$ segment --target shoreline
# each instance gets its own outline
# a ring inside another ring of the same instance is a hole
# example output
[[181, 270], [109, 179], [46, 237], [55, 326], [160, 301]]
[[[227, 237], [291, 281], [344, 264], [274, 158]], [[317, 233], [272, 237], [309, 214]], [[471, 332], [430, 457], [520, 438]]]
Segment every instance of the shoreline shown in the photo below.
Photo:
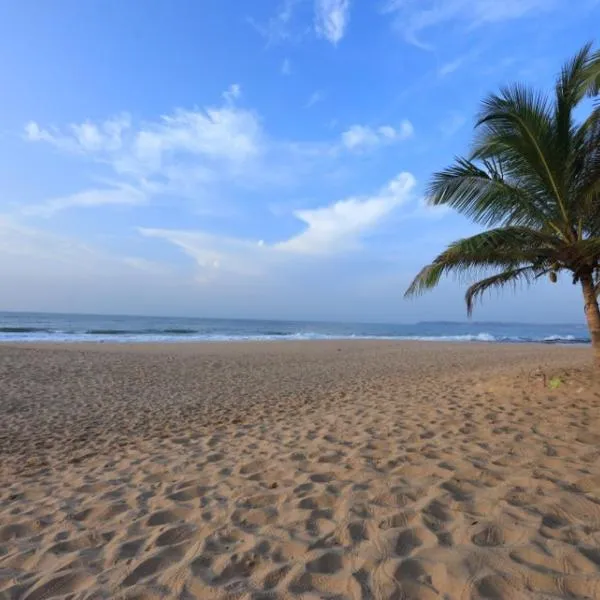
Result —
[[[390, 598], [535, 597], [600, 597], [600, 390], [589, 380], [590, 351], [585, 348], [523, 344], [486, 344], [360, 341], [356, 340], [233, 344], [21, 344], [0, 348], [0, 596], [46, 598], [57, 596], [112, 598], [279, 598]], [[551, 391], [546, 381], [559, 376], [562, 384]]]
[[527, 345], [549, 347], [555, 346], [566, 347], [591, 347], [591, 341], [580, 339], [569, 340], [565, 339], [531, 340], [497, 340], [475, 339], [466, 340], [448, 339], [441, 337], [417, 337], [413, 338], [391, 337], [347, 337], [299, 338], [279, 336], [266, 339], [262, 338], [200, 339], [180, 339], [174, 338], [151, 340], [107, 340], [103, 339], [99, 340], [82, 339], [78, 340], [0, 340], [0, 347], [46, 347], [50, 346], [65, 347], [72, 345], [76, 347], [87, 346], [116, 346], [164, 346], [179, 345], [186, 346], [244, 344], [297, 344], [342, 343], [386, 343], [409, 344], [444, 344], [461, 346], [466, 345], [517, 346], [523, 346]]

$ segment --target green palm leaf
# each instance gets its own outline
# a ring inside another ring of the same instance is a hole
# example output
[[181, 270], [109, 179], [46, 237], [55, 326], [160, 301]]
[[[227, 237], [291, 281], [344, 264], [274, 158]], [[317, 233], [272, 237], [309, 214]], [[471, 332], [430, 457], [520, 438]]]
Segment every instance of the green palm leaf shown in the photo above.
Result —
[[434, 205], [446, 204], [457, 210], [477, 223], [487, 226], [503, 223], [510, 224], [529, 225], [542, 224], [553, 216], [536, 197], [527, 186], [505, 179], [500, 165], [488, 160], [480, 167], [472, 161], [458, 157], [455, 164], [434, 175], [427, 191], [430, 203]]
[[515, 289], [519, 283], [531, 284], [536, 279], [549, 271], [532, 267], [521, 267], [523, 268], [509, 269], [484, 279], [470, 286], [466, 292], [465, 297], [468, 315], [472, 314], [475, 301], [486, 293], [496, 289], [501, 289], [510, 284]]
[[500, 95], [492, 95], [484, 101], [477, 125], [479, 132], [472, 155], [472, 159], [486, 160], [495, 159], [501, 163], [506, 177], [534, 191], [537, 202], [543, 202], [553, 221], [565, 223], [568, 218], [565, 184], [562, 167], [563, 163], [560, 147], [553, 124], [551, 105], [543, 95], [521, 85], [503, 88]]
[[511, 269], [518, 268], [525, 264], [549, 265], [556, 261], [558, 256], [555, 239], [552, 235], [522, 227], [504, 227], [486, 231], [453, 243], [429, 265], [423, 268], [406, 291], [405, 296], [418, 295], [436, 286], [443, 275], [452, 273], [458, 276], [474, 276], [488, 271], [493, 268]]

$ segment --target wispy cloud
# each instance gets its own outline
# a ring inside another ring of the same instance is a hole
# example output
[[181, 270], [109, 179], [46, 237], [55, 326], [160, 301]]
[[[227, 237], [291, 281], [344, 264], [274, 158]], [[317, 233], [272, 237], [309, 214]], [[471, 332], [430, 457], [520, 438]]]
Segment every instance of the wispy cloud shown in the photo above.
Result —
[[[26, 125], [24, 135], [31, 142], [48, 144], [60, 151], [99, 165], [100, 172], [111, 171], [109, 179], [104, 175], [88, 188], [23, 207], [19, 214], [49, 217], [63, 210], [96, 206], [137, 206], [150, 203], [157, 197], [167, 198], [171, 202], [193, 203], [193, 211], [221, 215], [227, 211], [227, 199], [249, 191], [272, 192], [299, 184], [307, 177], [326, 177], [339, 170], [353, 154], [369, 151], [405, 140], [413, 135], [413, 125], [405, 119], [397, 125], [367, 126], [356, 124], [332, 139], [299, 142], [271, 137], [264, 128], [262, 119], [255, 111], [238, 106], [242, 88], [235, 83], [223, 93], [221, 105], [190, 109], [177, 109], [157, 119], [138, 123], [126, 114], [97, 123], [88, 121], [59, 128], [43, 126], [34, 121]], [[324, 100], [324, 92], [318, 90], [311, 95], [305, 106], [309, 108]]]
[[43, 209], [47, 214], [72, 206], [87, 206], [103, 204], [137, 204], [143, 196], [164, 193], [195, 197], [222, 181], [234, 181], [243, 184], [254, 176], [253, 162], [259, 160], [265, 146], [264, 133], [258, 115], [252, 111], [234, 105], [241, 93], [241, 87], [234, 83], [223, 95], [224, 105], [199, 109], [178, 109], [156, 120], [135, 124], [127, 114], [98, 123], [86, 122], [80, 124], [73, 124], [63, 129], [42, 127], [35, 120], [25, 126], [25, 136], [28, 141], [47, 143], [64, 152], [83, 157], [110, 167], [118, 181], [109, 189], [95, 189], [63, 198], [48, 201]]
[[291, 75], [292, 71], [291, 62], [289, 58], [285, 58], [283, 62], [281, 67], [281, 71], [282, 75], [287, 76]]
[[116, 305], [125, 311], [157, 313], [172, 300], [174, 289], [190, 291], [187, 277], [178, 266], [131, 255], [126, 252], [115, 253], [99, 247], [93, 240], [82, 241], [74, 237], [53, 233], [42, 228], [25, 225], [16, 219], [0, 215], [0, 278], [4, 281], [10, 281], [11, 285], [5, 286], [2, 302], [5, 309], [38, 311], [42, 310], [61, 311], [73, 310], [75, 305], [79, 311], [114, 311]]
[[452, 137], [456, 133], [464, 126], [467, 121], [466, 117], [461, 113], [455, 111], [448, 114], [447, 118], [444, 118], [440, 124], [439, 128], [443, 136], [447, 138]]
[[387, 0], [383, 6], [383, 13], [392, 15], [394, 20], [394, 26], [402, 32], [408, 42], [427, 49], [432, 46], [422, 40], [421, 34], [428, 30], [451, 22], [464, 23], [466, 27], [474, 28], [487, 24], [498, 23], [517, 19], [537, 14], [541, 11], [550, 10], [556, 7], [563, 0]]
[[202, 283], [209, 281], [216, 275], [230, 274], [245, 276], [258, 276], [264, 273], [266, 264], [270, 259], [263, 244], [259, 241], [252, 241], [215, 235], [207, 232], [150, 228], [139, 228], [140, 234], [146, 237], [161, 239], [170, 243], [177, 247], [194, 260], [199, 270], [197, 281]]
[[276, 249], [303, 254], [320, 255], [352, 250], [356, 248], [361, 236], [378, 225], [393, 209], [408, 201], [416, 182], [411, 173], [401, 173], [374, 195], [367, 197], [354, 197], [339, 201], [329, 206], [310, 210], [297, 210], [293, 214], [307, 225], [306, 230], [286, 241], [275, 245]]
[[292, 39], [295, 35], [292, 25], [292, 21], [296, 8], [304, 0], [283, 0], [279, 5], [274, 16], [270, 18], [264, 23], [260, 23], [252, 18], [248, 19], [250, 23], [259, 34], [266, 39], [268, 45], [280, 43]]
[[455, 72], [462, 67], [465, 61], [464, 57], [460, 57], [452, 61], [444, 63], [438, 70], [438, 75], [441, 77], [445, 77]]
[[139, 228], [140, 233], [145, 236], [164, 240], [176, 246], [195, 261], [199, 270], [198, 281], [207, 282], [226, 274], [255, 277], [266, 273], [272, 268], [299, 256], [310, 258], [323, 257], [346, 253], [358, 250], [362, 239], [377, 229], [394, 210], [412, 200], [416, 181], [411, 174], [404, 171], [372, 195], [346, 198], [328, 205], [312, 209], [294, 210], [293, 215], [304, 224], [304, 229], [286, 240], [268, 244], [260, 240], [241, 239], [215, 235], [207, 232], [164, 229]]
[[453, 74], [469, 65], [474, 63], [481, 53], [481, 47], [473, 46], [469, 51], [458, 56], [451, 60], [442, 63], [437, 72], [439, 78], [444, 78]]
[[360, 151], [373, 149], [379, 146], [405, 140], [413, 136], [414, 130], [412, 123], [407, 120], [403, 120], [398, 128], [388, 125], [381, 126], [376, 128], [360, 125], [354, 125], [342, 133], [342, 145], [349, 150], [356, 151]]
[[241, 88], [240, 84], [235, 83], [230, 85], [228, 89], [223, 93], [223, 97], [225, 101], [228, 105], [233, 105], [236, 100], [240, 98], [241, 94]]
[[83, 154], [109, 154], [118, 152], [122, 149], [124, 133], [131, 128], [131, 119], [127, 113], [107, 120], [98, 125], [89, 121], [78, 124], [71, 124], [65, 133], [55, 129], [42, 129], [35, 121], [30, 121], [25, 127], [25, 136], [27, 140], [48, 142], [64, 151]]
[[[47, 262], [53, 265], [52, 274], [58, 273], [60, 268], [69, 267], [76, 267], [81, 273], [92, 267], [97, 267], [103, 264], [113, 269], [118, 265], [127, 265], [128, 270], [137, 269], [144, 263], [146, 270], [152, 265], [157, 267], [158, 263], [133, 257], [119, 257], [110, 255], [100, 251], [90, 244], [82, 242], [73, 238], [48, 232], [43, 229], [22, 224], [19, 220], [0, 214], [0, 254], [5, 259], [9, 257]], [[14, 264], [12, 259], [0, 261], [2, 265], [8, 262]], [[93, 275], [93, 271], [88, 274]]]
[[[179, 109], [155, 122], [147, 122], [137, 128], [133, 127], [129, 117], [117, 121], [110, 119], [98, 125], [88, 122], [70, 125], [65, 132], [55, 129], [43, 129], [35, 122], [28, 123], [25, 129], [26, 138], [30, 141], [48, 143], [62, 150], [113, 162], [119, 171], [149, 174], [167, 164], [174, 154], [183, 153], [199, 154], [209, 158], [239, 161], [258, 152], [260, 132], [260, 125], [257, 117], [253, 112], [229, 106], [200, 110], [189, 110]], [[235, 87], [224, 94], [230, 104], [237, 92]]]
[[114, 188], [94, 189], [87, 190], [63, 197], [50, 199], [38, 205], [32, 205], [24, 207], [21, 213], [27, 216], [39, 216], [48, 217], [60, 211], [71, 208], [78, 207], [93, 207], [122, 205], [137, 206], [145, 204], [147, 197], [143, 192], [131, 186], [122, 185]]
[[317, 90], [311, 94], [307, 101], [305, 105], [305, 108], [310, 108], [317, 104], [318, 103], [323, 101], [325, 97], [325, 93], [320, 90]]
[[339, 43], [344, 36], [349, 21], [350, 5], [350, 0], [316, 0], [315, 7], [315, 30], [318, 36], [323, 38], [335, 45]]
[[313, 27], [308, 27], [295, 15], [300, 11], [296, 10], [303, 5], [309, 4], [308, 0], [283, 0], [277, 7], [275, 14], [267, 20], [262, 23], [250, 17], [249, 22], [260, 35], [266, 39], [268, 45], [272, 45], [287, 42], [297, 42], [309, 35], [314, 35], [336, 45], [341, 41], [345, 34], [348, 26], [350, 15], [350, 0], [311, 0], [314, 4], [314, 22]]

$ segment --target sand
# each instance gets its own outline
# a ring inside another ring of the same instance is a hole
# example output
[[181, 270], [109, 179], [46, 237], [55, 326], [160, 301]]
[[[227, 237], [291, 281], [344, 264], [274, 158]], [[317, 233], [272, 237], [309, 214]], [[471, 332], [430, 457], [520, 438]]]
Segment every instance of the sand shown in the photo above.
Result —
[[[0, 347], [0, 599], [8, 599], [277, 599], [449, 599], [600, 598], [600, 388], [588, 378], [589, 349], [568, 347], [421, 344], [369, 342], [308, 342], [216, 345]], [[559, 375], [563, 383], [551, 390], [550, 378]]]

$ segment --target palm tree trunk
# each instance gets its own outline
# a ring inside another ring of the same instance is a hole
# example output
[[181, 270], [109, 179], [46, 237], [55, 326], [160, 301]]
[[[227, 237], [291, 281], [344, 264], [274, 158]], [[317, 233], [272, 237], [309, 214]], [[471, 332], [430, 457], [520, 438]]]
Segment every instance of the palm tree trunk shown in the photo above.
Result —
[[587, 273], [581, 276], [581, 282], [585, 304], [585, 313], [594, 353], [595, 367], [600, 370], [600, 312], [593, 279], [591, 273]]

